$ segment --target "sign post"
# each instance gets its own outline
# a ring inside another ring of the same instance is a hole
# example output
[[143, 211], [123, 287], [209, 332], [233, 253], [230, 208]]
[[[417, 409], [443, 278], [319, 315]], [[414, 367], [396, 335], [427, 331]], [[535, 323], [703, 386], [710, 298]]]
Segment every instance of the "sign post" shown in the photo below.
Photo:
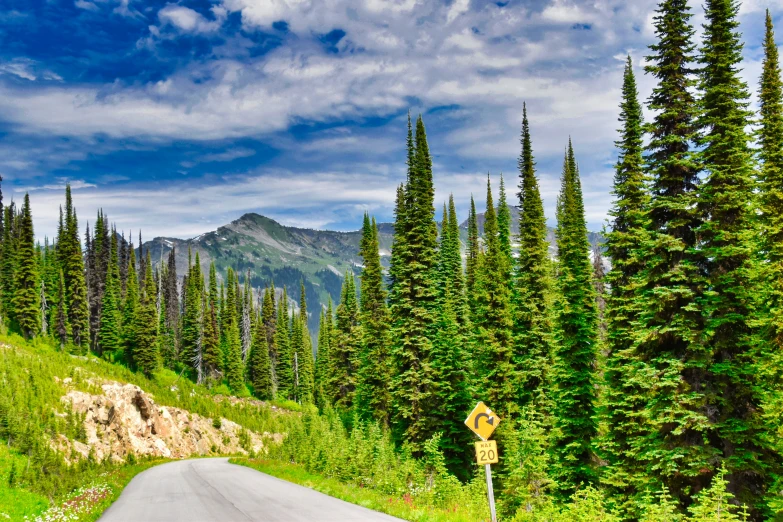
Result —
[[488, 440], [500, 422], [501, 419], [486, 406], [483, 402], [479, 402], [474, 408], [465, 421], [466, 426], [480, 438], [482, 442], [475, 442], [477, 464], [486, 466], [485, 467], [489, 504], [492, 522], [497, 522], [493, 488], [491, 470], [491, 464], [498, 462], [498, 454], [496, 441], [492, 440]]

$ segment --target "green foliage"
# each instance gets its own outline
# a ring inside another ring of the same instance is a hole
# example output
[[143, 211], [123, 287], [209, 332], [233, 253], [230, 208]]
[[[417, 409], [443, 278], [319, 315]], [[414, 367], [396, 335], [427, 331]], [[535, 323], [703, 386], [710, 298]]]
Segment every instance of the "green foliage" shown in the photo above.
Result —
[[594, 288], [592, 284], [592, 269], [588, 255], [589, 251], [580, 179], [570, 140], [563, 168], [562, 186], [557, 209], [558, 224], [557, 233], [559, 263], [558, 268], [558, 286], [556, 342], [553, 375], [554, 427], [552, 452], [554, 457], [553, 475], [561, 492], [570, 496], [578, 487], [592, 484], [597, 478], [593, 463], [593, 440], [597, 433], [596, 408], [597, 317]]
[[345, 276], [341, 299], [336, 311], [336, 323], [332, 334], [329, 351], [328, 389], [330, 393], [329, 402], [336, 408], [346, 412], [353, 408], [356, 386], [356, 376], [361, 338], [361, 331], [359, 327], [359, 310], [356, 295], [355, 279], [352, 272], [348, 271]]
[[156, 292], [155, 283], [152, 276], [152, 264], [148, 250], [145, 264], [144, 287], [140, 297], [139, 306], [135, 314], [134, 333], [135, 340], [133, 356], [137, 369], [149, 377], [159, 368], [158, 338], [158, 315], [155, 302]]
[[41, 324], [40, 297], [40, 278], [38, 268], [38, 262], [34, 244], [35, 240], [29, 194], [25, 194], [22, 210], [18, 218], [18, 238], [16, 248], [16, 267], [13, 281], [14, 291], [13, 302], [15, 323], [26, 338], [30, 338], [40, 333]]
[[250, 384], [253, 385], [254, 395], [260, 399], [264, 399], [268, 400], [273, 398], [273, 388], [272, 371], [267, 342], [266, 331], [263, 321], [257, 321], [250, 353], [248, 360], [248, 371]]

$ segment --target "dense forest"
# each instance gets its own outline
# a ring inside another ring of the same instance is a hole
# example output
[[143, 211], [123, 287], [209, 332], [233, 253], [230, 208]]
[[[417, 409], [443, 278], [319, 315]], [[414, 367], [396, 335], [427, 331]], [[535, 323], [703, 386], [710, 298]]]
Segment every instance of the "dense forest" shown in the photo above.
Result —
[[[292, 310], [285, 290], [251, 288], [252, 275], [211, 269], [205, 278], [196, 252], [185, 274], [177, 274], [173, 251], [167, 263], [158, 263], [117, 231], [103, 211], [83, 235], [68, 187], [56, 239], [36, 244], [29, 198], [3, 207], [0, 235], [0, 303], [5, 324], [26, 338], [45, 337], [75, 355], [90, 352], [151, 377], [161, 365], [186, 374], [199, 383], [226, 384], [235, 394], [308, 403], [338, 418], [349, 432], [375, 426], [400, 452], [424, 459], [435, 440], [446, 470], [465, 484], [475, 475], [471, 435], [462, 422], [478, 398], [488, 403], [504, 420], [497, 432], [501, 458], [495, 481], [503, 513], [528, 520], [548, 505], [585, 492], [620, 520], [774, 520], [783, 520], [783, 85], [771, 17], [767, 14], [758, 115], [750, 111], [750, 92], [740, 75], [742, 47], [737, 19], [738, 5], [733, 0], [706, 0], [703, 40], [697, 44], [687, 0], [662, 0], [654, 19], [656, 37], [643, 71], [657, 82], [646, 104], [653, 119], [645, 121], [630, 56], [623, 71], [613, 203], [602, 252], [588, 243], [581, 179], [575, 147], [567, 136], [556, 213], [557, 258], [549, 256], [546, 219], [537, 177], [531, 125], [523, 106], [518, 183], [510, 195], [501, 176], [497, 199], [487, 179], [483, 234], [479, 234], [475, 201], [470, 202], [467, 245], [462, 245], [453, 197], [436, 212], [431, 155], [422, 116], [407, 122], [407, 177], [397, 188], [391, 265], [387, 274], [381, 266], [376, 220], [365, 214], [360, 252], [364, 264], [360, 274], [345, 273], [340, 303], [308, 312], [303, 287], [298, 311]], [[308, 313], [321, 314], [316, 348], [307, 329]], [[519, 236], [511, 237], [509, 202], [519, 207]], [[605, 274], [602, 254], [612, 262]]]

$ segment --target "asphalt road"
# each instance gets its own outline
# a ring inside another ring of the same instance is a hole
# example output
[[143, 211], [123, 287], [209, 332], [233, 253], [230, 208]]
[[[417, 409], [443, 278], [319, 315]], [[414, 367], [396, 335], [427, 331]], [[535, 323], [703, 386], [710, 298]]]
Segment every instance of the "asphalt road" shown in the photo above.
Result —
[[305, 487], [284, 481], [243, 466], [229, 464], [227, 458], [187, 460], [167, 463], [149, 469], [138, 475], [130, 482], [116, 502], [104, 514], [98, 522], [245, 522], [249, 521], [302, 522], [335, 521], [392, 522], [399, 519], [333, 498]]

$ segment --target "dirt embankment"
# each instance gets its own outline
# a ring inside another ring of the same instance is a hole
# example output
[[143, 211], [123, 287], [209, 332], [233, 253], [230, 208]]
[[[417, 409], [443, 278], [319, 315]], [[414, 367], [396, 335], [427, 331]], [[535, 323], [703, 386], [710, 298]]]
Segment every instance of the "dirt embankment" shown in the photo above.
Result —
[[[179, 408], [156, 405], [152, 398], [135, 385], [105, 382], [100, 386], [103, 393], [99, 395], [73, 390], [69, 391], [61, 400], [76, 413], [85, 415], [84, 425], [87, 443], [69, 439], [61, 435], [52, 442], [53, 447], [64, 453], [70, 461], [88, 457], [91, 450], [96, 459], [102, 460], [107, 456], [116, 461], [125, 460], [130, 453], [140, 456], [155, 456], [171, 458], [185, 458], [198, 455], [258, 452], [264, 452], [265, 440], [278, 439], [278, 435], [266, 433], [262, 434], [243, 429], [240, 425], [226, 419], [212, 420]], [[67, 385], [69, 378], [62, 382]]]

